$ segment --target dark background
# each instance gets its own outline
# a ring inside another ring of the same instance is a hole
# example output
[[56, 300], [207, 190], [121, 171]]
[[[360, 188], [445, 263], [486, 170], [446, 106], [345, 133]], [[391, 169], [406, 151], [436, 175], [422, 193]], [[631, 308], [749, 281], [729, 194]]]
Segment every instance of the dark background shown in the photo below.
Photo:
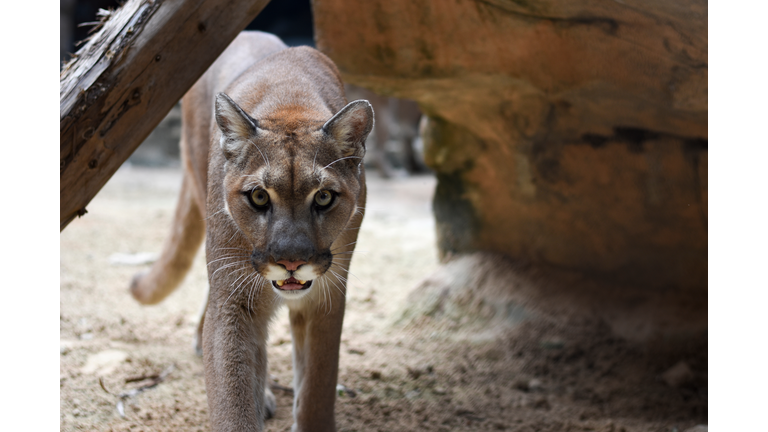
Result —
[[[260, 30], [278, 35], [288, 46], [308, 45], [314, 47], [312, 14], [309, 0], [281, 0], [270, 2], [258, 16], [245, 28], [249, 30]], [[61, 24], [60, 23], [61, 40], [60, 61], [67, 61], [71, 56], [81, 45], [75, 46], [76, 42], [85, 40], [93, 26], [78, 26], [84, 23], [98, 22], [97, 13], [99, 9], [117, 9], [123, 2], [112, 0], [60, 0]]]

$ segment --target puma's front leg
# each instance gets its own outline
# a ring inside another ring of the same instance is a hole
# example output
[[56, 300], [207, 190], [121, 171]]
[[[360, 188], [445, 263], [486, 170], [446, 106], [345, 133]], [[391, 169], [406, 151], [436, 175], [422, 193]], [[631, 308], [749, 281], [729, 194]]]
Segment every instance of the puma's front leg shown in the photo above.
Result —
[[267, 356], [266, 347], [268, 318], [264, 316], [252, 316], [248, 311], [232, 304], [227, 308], [219, 308], [209, 305], [204, 322], [203, 338], [204, 342], [203, 355], [206, 385], [211, 424], [214, 431], [262, 431], [269, 408], [265, 399], [265, 387], [267, 383]]
[[339, 350], [344, 311], [344, 297], [338, 295], [333, 300], [333, 310], [327, 313], [324, 308], [311, 307], [306, 310], [290, 310], [290, 318], [293, 341], [294, 385], [294, 419], [293, 432], [322, 431], [335, 431], [334, 411], [338, 370]]
[[195, 337], [193, 344], [193, 348], [196, 355], [202, 357], [203, 347], [203, 334], [205, 317], [207, 309], [209, 293], [210, 293], [210, 287], [211, 286], [207, 285], [203, 303], [199, 312], [198, 324], [196, 328]]

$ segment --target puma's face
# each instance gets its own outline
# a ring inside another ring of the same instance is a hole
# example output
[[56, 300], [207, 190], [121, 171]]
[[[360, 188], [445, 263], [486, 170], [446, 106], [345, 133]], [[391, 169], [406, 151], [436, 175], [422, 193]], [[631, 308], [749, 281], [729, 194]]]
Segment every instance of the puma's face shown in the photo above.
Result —
[[224, 209], [251, 244], [251, 263], [256, 272], [271, 283], [273, 290], [286, 299], [299, 299], [310, 291], [314, 281], [330, 270], [334, 256], [334, 248], [346, 246], [333, 243], [344, 231], [357, 209], [357, 202], [361, 189], [360, 166], [365, 149], [364, 142], [373, 125], [373, 111], [368, 101], [353, 101], [329, 120], [312, 120], [300, 110], [288, 109], [266, 118], [252, 119], [223, 92], [216, 98], [216, 119], [221, 131], [220, 144], [226, 158], [224, 184], [225, 198]]

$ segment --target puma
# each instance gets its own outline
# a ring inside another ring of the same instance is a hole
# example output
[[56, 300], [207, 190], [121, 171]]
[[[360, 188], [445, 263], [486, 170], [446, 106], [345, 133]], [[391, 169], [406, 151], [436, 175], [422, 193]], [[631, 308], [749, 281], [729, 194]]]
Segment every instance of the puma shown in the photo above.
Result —
[[182, 99], [182, 129], [181, 144], [184, 175], [172, 230], [160, 257], [147, 274], [134, 276], [130, 290], [140, 303], [158, 303], [175, 289], [186, 273], [205, 235], [210, 291], [198, 331], [198, 346], [202, 351], [211, 424], [215, 431], [261, 431], [277, 405], [268, 385], [266, 345], [269, 323], [280, 304], [288, 306], [293, 343], [294, 388], [293, 431], [335, 431], [334, 411], [340, 338], [344, 313], [347, 271], [363, 216], [366, 196], [364, 166], [365, 141], [373, 126], [373, 107], [365, 100], [347, 103], [338, 70], [328, 57], [309, 47], [288, 48], [274, 36], [255, 31], [241, 33]]

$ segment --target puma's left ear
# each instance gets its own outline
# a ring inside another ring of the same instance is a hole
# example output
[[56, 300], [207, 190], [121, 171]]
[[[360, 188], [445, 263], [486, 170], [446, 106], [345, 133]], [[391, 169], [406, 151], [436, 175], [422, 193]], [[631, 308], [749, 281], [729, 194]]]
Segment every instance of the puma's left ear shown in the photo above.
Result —
[[345, 157], [352, 156], [363, 157], [365, 153], [365, 141], [368, 135], [372, 130], [374, 122], [374, 114], [371, 104], [366, 100], [357, 100], [348, 104], [324, 124], [322, 128], [325, 134], [332, 138], [338, 144], [341, 154]]
[[231, 158], [233, 155], [238, 154], [247, 140], [254, 137], [258, 133], [257, 121], [244, 112], [229, 96], [224, 93], [220, 93], [216, 96], [215, 103], [215, 119], [221, 131], [221, 137], [220, 144], [227, 159]]

